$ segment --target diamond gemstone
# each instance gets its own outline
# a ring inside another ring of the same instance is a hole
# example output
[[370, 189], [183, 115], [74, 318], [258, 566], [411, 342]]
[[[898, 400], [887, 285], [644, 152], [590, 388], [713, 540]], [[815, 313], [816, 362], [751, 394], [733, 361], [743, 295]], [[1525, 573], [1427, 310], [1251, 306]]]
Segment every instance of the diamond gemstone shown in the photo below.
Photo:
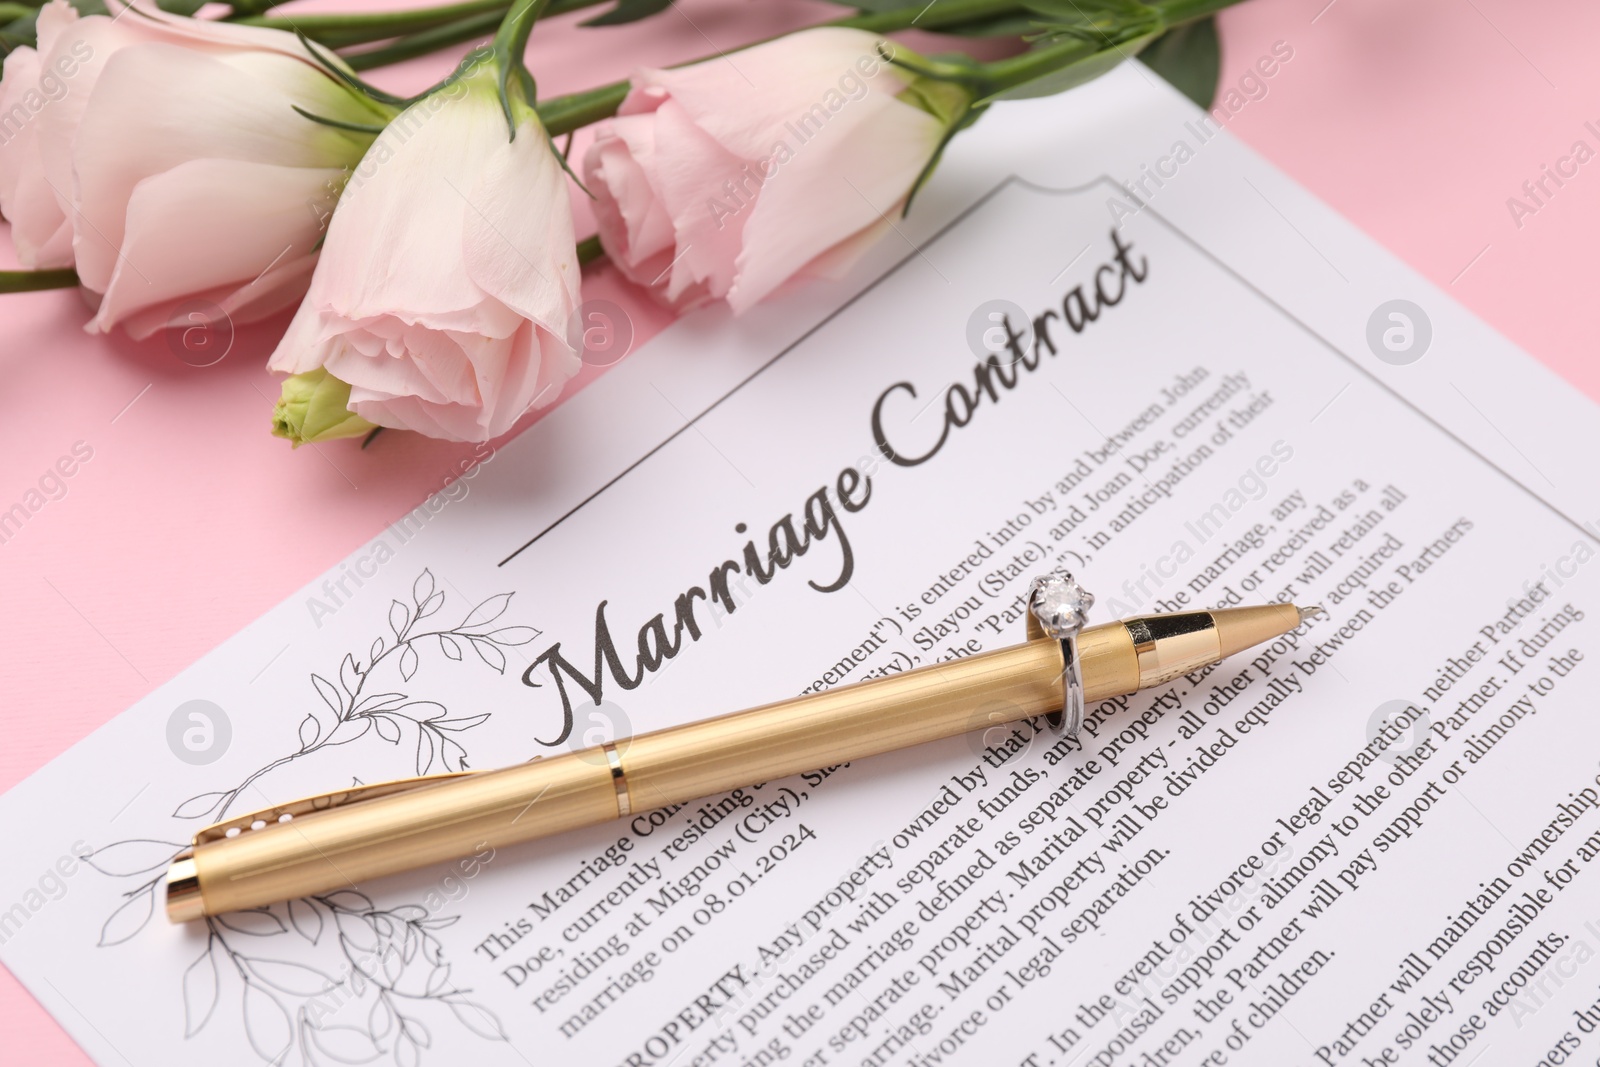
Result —
[[1047, 634], [1054, 637], [1062, 637], [1081, 628], [1085, 622], [1088, 611], [1094, 603], [1094, 597], [1080, 586], [1071, 575], [1048, 575], [1035, 579], [1030, 602], [1030, 608]]

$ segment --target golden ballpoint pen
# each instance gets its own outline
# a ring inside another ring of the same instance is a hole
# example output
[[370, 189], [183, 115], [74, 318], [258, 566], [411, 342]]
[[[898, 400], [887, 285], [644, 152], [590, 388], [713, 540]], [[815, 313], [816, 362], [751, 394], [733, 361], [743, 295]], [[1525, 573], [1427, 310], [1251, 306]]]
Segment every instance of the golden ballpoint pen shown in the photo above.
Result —
[[627, 816], [631, 814], [1040, 715], [1075, 734], [1086, 704], [1160, 685], [1296, 628], [1321, 609], [1278, 604], [1143, 616], [1082, 628], [1093, 599], [1067, 574], [1035, 578], [1028, 592], [1027, 642], [585, 749], [494, 770], [461, 772], [358, 787], [278, 806], [208, 827], [171, 864], [166, 883], [166, 911], [174, 923], [267, 905]]

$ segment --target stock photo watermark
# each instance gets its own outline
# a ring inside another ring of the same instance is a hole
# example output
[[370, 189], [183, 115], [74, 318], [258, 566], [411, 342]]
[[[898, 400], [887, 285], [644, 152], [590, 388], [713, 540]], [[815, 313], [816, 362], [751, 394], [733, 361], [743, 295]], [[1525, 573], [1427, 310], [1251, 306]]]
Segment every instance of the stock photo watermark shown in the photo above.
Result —
[[65, 499], [69, 492], [69, 482], [94, 456], [94, 448], [85, 441], [80, 440], [73, 443], [69, 452], [57, 458], [21, 496], [17, 501], [0, 512], [0, 545], [6, 545], [17, 536], [28, 522], [49, 504]]
[[1405, 759], [1412, 759], [1429, 744], [1428, 735], [1432, 720], [1425, 708], [1419, 708], [1409, 701], [1397, 699], [1387, 701], [1374, 708], [1366, 723], [1365, 736], [1369, 748], [1382, 744], [1376, 757], [1394, 765]]
[[612, 757], [600, 748], [630, 738], [633, 732], [631, 720], [623, 708], [615, 702], [604, 700], [597, 704], [574, 710], [574, 723], [565, 743], [568, 750], [579, 755], [580, 759], [603, 766], [608, 765]]
[[170, 715], [166, 724], [166, 737], [169, 750], [180, 760], [192, 766], [203, 766], [215, 762], [226, 754], [232, 739], [231, 721], [225, 711], [216, 703], [202, 699], [194, 699], [179, 705]]
[[[1032, 319], [1020, 305], [1006, 299], [995, 299], [984, 302], [974, 309], [967, 322], [965, 335], [969, 351], [980, 359], [996, 359], [1003, 365], [1019, 362], [1023, 353], [1033, 350], [1035, 343], [1035, 333]], [[1020, 332], [1011, 326], [1012, 321], [1022, 324]], [[1010, 359], [998, 354], [1009, 353]]]
[[192, 367], [203, 368], [215, 365], [227, 356], [234, 342], [235, 328], [233, 321], [225, 310], [211, 301], [195, 299], [185, 301], [178, 305], [169, 316], [165, 332], [169, 350], [182, 362]]
[[585, 365], [600, 367], [608, 367], [618, 362], [631, 351], [635, 336], [634, 324], [626, 311], [614, 302], [602, 299], [586, 300], [577, 307], [567, 325], [566, 336], [568, 345], [576, 351]]
[[1415, 363], [1425, 355], [1431, 344], [1433, 333], [1431, 319], [1420, 306], [1409, 300], [1395, 299], [1379, 305], [1369, 316], [1366, 328], [1367, 346], [1378, 359], [1388, 364], [1397, 366]]
[[30, 88], [8, 109], [0, 114], [0, 146], [6, 145], [19, 136], [27, 125], [49, 106], [65, 98], [69, 91], [68, 83], [95, 55], [93, 48], [87, 41], [79, 39], [66, 52], [56, 57], [51, 65], [42, 69], [39, 75], [37, 88]]
[[82, 840], [72, 842], [69, 850], [42, 871], [20, 898], [0, 913], [0, 945], [4, 945], [17, 936], [30, 919], [52, 903], [61, 900], [68, 894], [69, 882], [87, 862], [93, 850]]
[[1140, 166], [1138, 174], [1119, 183], [1126, 197], [1108, 197], [1106, 204], [1113, 225], [1120, 228], [1126, 220], [1140, 214], [1222, 130], [1236, 116], [1252, 104], [1266, 99], [1270, 94], [1271, 82], [1296, 55], [1288, 41], [1278, 40], [1233, 82], [1219, 88], [1216, 99], [1206, 116], [1183, 123], [1183, 133], [1164, 154]]
[[1595, 520], [1585, 520], [1581, 527], [1594, 541], [1576, 540], [1551, 562], [1540, 561], [1538, 574], [1523, 581], [1520, 586], [1520, 593], [1506, 598], [1507, 611], [1518, 620], [1553, 593], [1571, 582], [1596, 555], [1595, 543], [1600, 543], [1600, 527]]
[[[1507, 198], [1506, 207], [1514, 228], [1520, 231], [1527, 225], [1527, 220], [1549, 206], [1567, 184], [1580, 176], [1583, 167], [1596, 157], [1596, 150], [1585, 138], [1577, 138], [1563, 154], [1556, 157], [1553, 163], [1541, 163], [1539, 174], [1523, 182], [1518, 193]], [[1584, 122], [1583, 130], [1600, 144], [1600, 126], [1593, 120]]]
[[719, 230], [754, 204], [761, 189], [810, 142], [822, 134], [832, 120], [850, 104], [864, 100], [870, 92], [868, 81], [878, 75], [893, 59], [893, 43], [879, 40], [876, 50], [862, 53], [813, 104], [784, 125], [787, 136], [777, 139], [765, 157], [743, 166], [736, 178], [724, 181], [719, 195], [708, 198], [706, 209]]
[[446, 475], [440, 488], [409, 512], [392, 523], [388, 530], [352, 560], [340, 563], [338, 575], [323, 580], [319, 593], [307, 598], [306, 607], [315, 626], [320, 629], [325, 619], [332, 617], [350, 603], [367, 583], [377, 577], [384, 565], [397, 557], [398, 550], [418, 535], [451, 504], [466, 499], [471, 490], [470, 481], [498, 454], [490, 444], [478, 444], [471, 455], [457, 460], [450, 473]]
[[[1183, 531], [1166, 553], [1140, 566], [1138, 577], [1125, 580], [1119, 594], [1109, 597], [1105, 611], [1116, 616], [1132, 614], [1153, 603], [1165, 610], [1177, 610], [1185, 604], [1165, 605], [1158, 597], [1205, 544], [1220, 535], [1225, 525], [1252, 503], [1263, 501], [1271, 490], [1270, 482], [1294, 456], [1294, 447], [1280, 439], [1239, 475], [1234, 485], [1182, 526]], [[1218, 562], [1230, 563], [1246, 551], [1259, 550], [1266, 542], [1265, 526], [1257, 524], [1238, 534]], [[1187, 583], [1188, 591], [1182, 598], [1185, 603], [1190, 594], [1198, 595], [1217, 579], [1204, 572]], [[1254, 592], [1263, 582], [1254, 571], [1240, 582], [1245, 592]]]

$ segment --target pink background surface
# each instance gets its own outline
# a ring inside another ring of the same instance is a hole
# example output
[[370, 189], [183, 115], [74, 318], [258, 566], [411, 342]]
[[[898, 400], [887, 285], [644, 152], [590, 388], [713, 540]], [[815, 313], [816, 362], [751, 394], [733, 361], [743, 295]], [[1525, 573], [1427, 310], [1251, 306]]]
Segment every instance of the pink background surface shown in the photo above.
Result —
[[[241, 332], [226, 360], [202, 370], [178, 362], [160, 336], [144, 344], [80, 333], [86, 312], [74, 292], [0, 297], [0, 511], [10, 507], [81, 440], [94, 455], [0, 552], [0, 643], [7, 745], [0, 749], [0, 790], [8, 789], [343, 557], [441, 484], [465, 449], [391, 432], [361, 452], [349, 441], [292, 451], [266, 432], [276, 382], [261, 368], [284, 322]], [[1600, 160], [1592, 161], [1518, 228], [1506, 201], [1581, 138], [1597, 148], [1600, 128], [1600, 67], [1592, 61], [1600, 8], [1574, 0], [1534, 5], [1510, 0], [1252, 0], [1222, 18], [1225, 87], [1282, 39], [1295, 56], [1228, 128], [1424, 275], [1592, 397], [1600, 400], [1600, 365], [1591, 359], [1595, 236], [1600, 227]], [[682, 0], [680, 8], [631, 27], [580, 30], [571, 16], [537, 30], [529, 55], [543, 96], [573, 91], [624, 76], [634, 63], [667, 64], [838, 14], [839, 8], [813, 0]], [[0, 1019], [7, 1062], [77, 1064], [85, 1056], [8, 973], [0, 969]], [[585, 297], [607, 296], [633, 311], [641, 340], [668, 321], [602, 267], [587, 279]], [[443, 76], [453, 60], [436, 57], [375, 73], [374, 82], [411, 92]], [[349, 10], [362, 0], [312, 0], [319, 9]]]

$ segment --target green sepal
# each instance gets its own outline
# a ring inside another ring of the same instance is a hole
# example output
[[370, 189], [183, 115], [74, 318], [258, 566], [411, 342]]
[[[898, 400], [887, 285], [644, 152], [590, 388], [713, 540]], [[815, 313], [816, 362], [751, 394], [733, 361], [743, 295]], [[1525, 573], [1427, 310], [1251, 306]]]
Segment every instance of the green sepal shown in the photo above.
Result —
[[303, 117], [319, 124], [338, 129], [366, 134], [378, 135], [382, 133], [385, 127], [346, 122], [317, 115], [297, 105], [291, 105], [292, 109]]
[[[565, 174], [575, 183], [582, 192], [592, 200], [597, 199], [584, 183], [578, 174], [572, 169], [566, 152], [559, 149], [555, 146], [554, 136], [540, 123], [541, 128], [554, 155]], [[568, 134], [568, 148], [570, 148], [572, 134]]]
[[346, 69], [342, 63], [323, 51], [319, 45], [304, 34], [297, 31], [296, 35], [311, 56], [325, 71], [374, 102], [391, 107], [403, 109], [421, 97], [400, 98], [367, 83]]

